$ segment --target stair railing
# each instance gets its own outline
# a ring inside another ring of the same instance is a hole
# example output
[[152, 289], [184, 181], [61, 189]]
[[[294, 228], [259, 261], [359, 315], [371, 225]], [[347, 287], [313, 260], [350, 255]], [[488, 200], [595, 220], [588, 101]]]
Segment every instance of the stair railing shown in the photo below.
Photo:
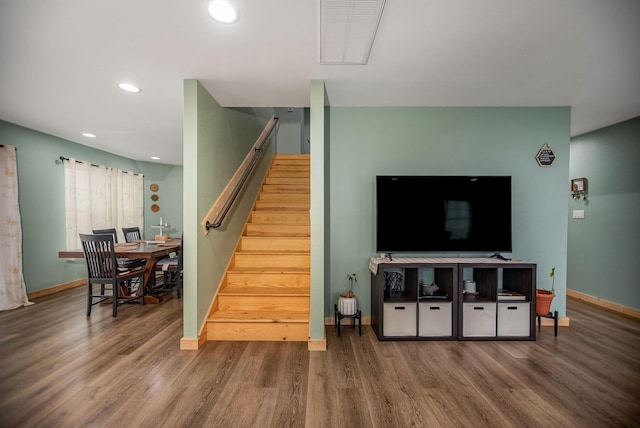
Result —
[[204, 233], [206, 236], [211, 228], [218, 228], [222, 226], [223, 222], [240, 192], [243, 188], [247, 180], [261, 156], [269, 140], [268, 138], [278, 122], [278, 117], [272, 116], [245, 158], [236, 171], [229, 182], [218, 197], [201, 223]]

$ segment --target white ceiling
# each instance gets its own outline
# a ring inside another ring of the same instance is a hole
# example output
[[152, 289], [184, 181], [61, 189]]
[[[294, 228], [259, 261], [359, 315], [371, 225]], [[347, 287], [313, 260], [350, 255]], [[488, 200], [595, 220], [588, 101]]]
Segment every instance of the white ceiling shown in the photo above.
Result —
[[[137, 160], [149, 161], [152, 154], [161, 157], [160, 163], [182, 164], [182, 79], [198, 78], [223, 107], [308, 107], [310, 80], [324, 79], [331, 106], [571, 106], [572, 136], [640, 116], [640, 0], [387, 0], [367, 65], [320, 65], [319, 60], [320, 0], [231, 0], [239, 9], [239, 21], [234, 25], [217, 24], [207, 13], [207, 0], [0, 0], [0, 119]], [[141, 86], [140, 94], [123, 93], [116, 85], [125, 80]], [[98, 138], [89, 141], [81, 132], [94, 132]]]

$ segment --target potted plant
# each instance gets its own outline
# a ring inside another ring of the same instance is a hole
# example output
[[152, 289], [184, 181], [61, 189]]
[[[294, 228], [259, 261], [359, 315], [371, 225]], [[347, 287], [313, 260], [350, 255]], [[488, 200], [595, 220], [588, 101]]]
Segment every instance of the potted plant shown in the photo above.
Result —
[[357, 284], [357, 277], [356, 273], [349, 273], [346, 277], [349, 282], [349, 288], [346, 292], [339, 295], [338, 307], [338, 311], [343, 315], [347, 315], [348, 316], [356, 314], [357, 310], [357, 306], [356, 297], [353, 291], [354, 286]]
[[554, 286], [555, 278], [555, 267], [553, 267], [550, 272], [550, 276], [552, 279], [552, 283], [551, 290], [536, 288], [536, 314], [544, 316], [548, 315], [551, 313], [550, 309], [553, 299], [555, 296], [555, 290]]

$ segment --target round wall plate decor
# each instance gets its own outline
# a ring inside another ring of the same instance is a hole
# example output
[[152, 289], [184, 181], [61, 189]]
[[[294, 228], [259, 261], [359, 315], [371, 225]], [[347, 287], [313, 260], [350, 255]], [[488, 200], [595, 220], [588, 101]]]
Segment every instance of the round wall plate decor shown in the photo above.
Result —
[[157, 194], [152, 194], [150, 198], [151, 198], [152, 201], [157, 201], [159, 198]]
[[151, 210], [152, 212], [156, 212], [159, 211], [160, 207], [156, 204], [152, 204], [154, 205], [151, 205]]
[[153, 184], [150, 185], [150, 190], [154, 192], [156, 192], [160, 189], [159, 188], [158, 184], [153, 183]]

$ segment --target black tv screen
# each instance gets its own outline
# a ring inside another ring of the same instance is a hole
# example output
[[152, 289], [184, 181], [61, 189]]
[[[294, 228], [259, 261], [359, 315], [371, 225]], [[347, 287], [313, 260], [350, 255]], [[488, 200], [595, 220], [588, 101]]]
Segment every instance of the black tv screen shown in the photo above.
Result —
[[512, 251], [511, 194], [511, 176], [376, 176], [376, 252], [508, 252]]

